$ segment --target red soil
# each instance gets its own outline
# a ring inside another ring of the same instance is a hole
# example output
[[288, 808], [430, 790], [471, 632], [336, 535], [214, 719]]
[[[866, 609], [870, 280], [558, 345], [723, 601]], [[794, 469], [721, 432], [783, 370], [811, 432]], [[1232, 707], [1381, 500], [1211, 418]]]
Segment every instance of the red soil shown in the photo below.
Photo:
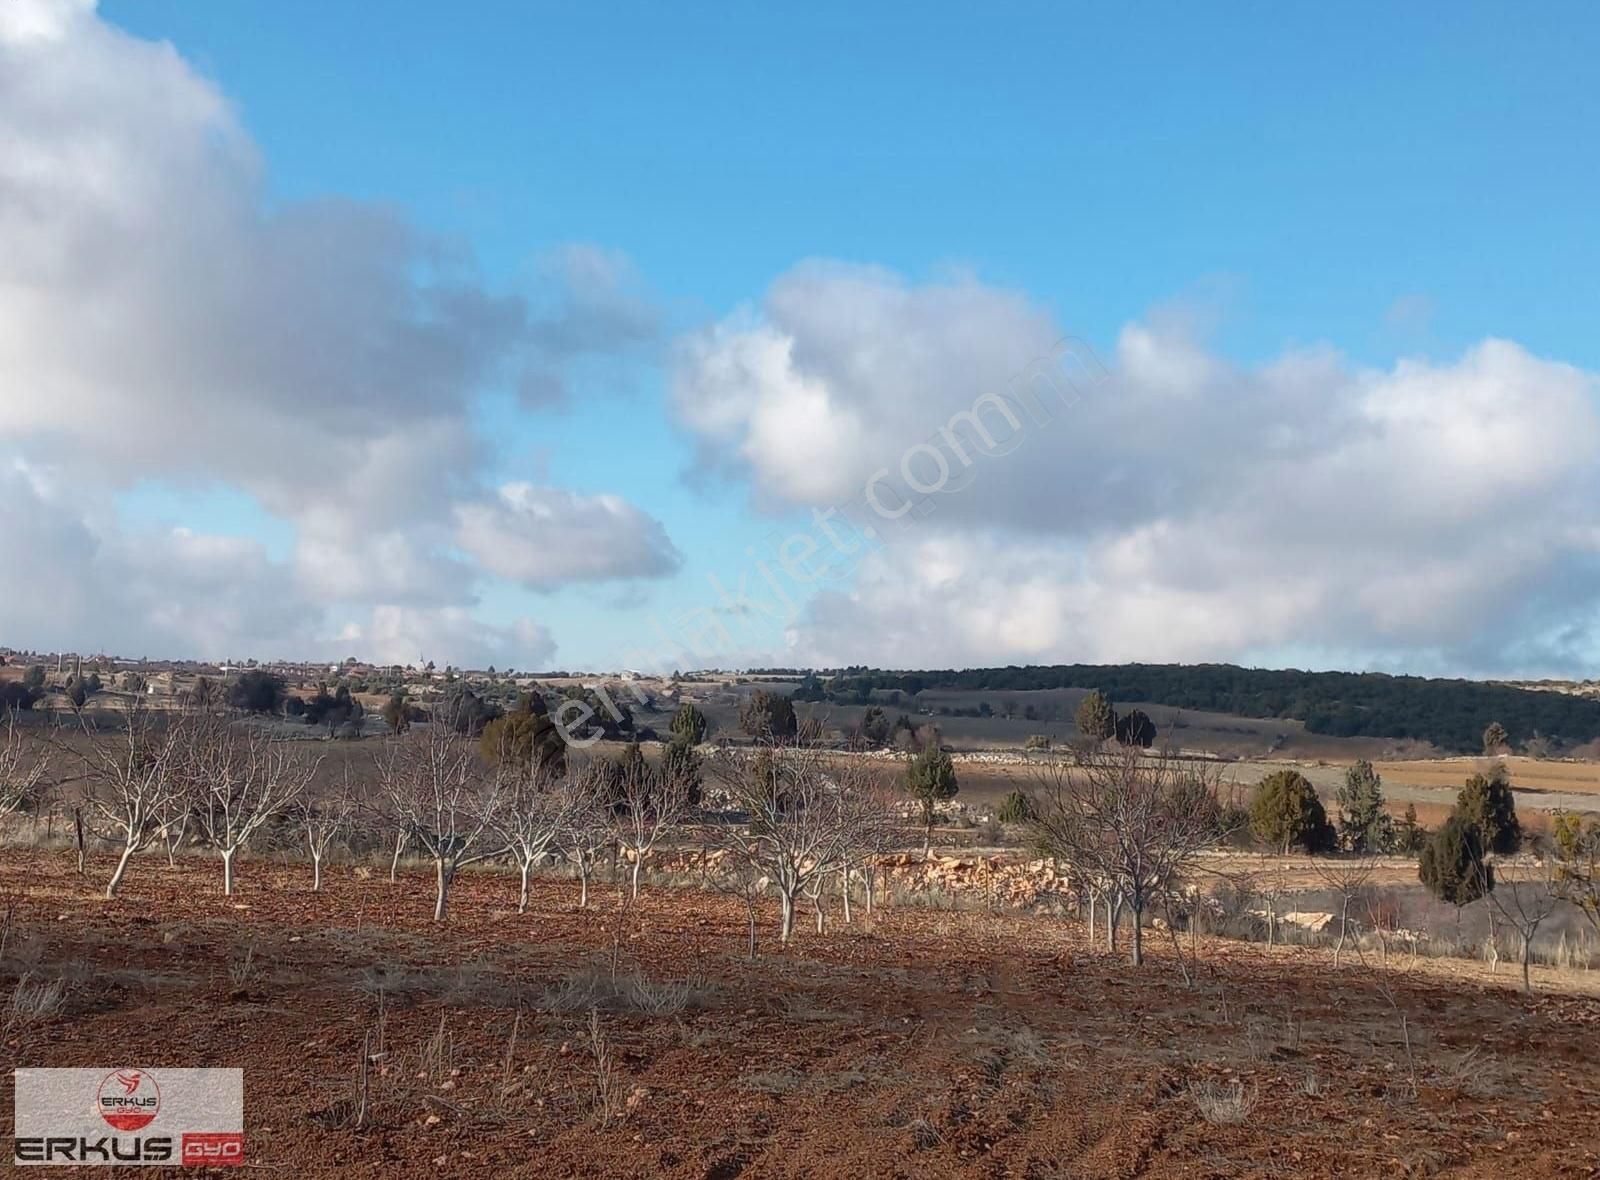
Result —
[[[571, 882], [539, 881], [532, 913], [514, 913], [515, 880], [486, 872], [461, 880], [446, 927], [432, 925], [430, 881], [417, 875], [397, 885], [335, 867], [324, 894], [308, 892], [309, 870], [257, 861], [243, 865], [239, 897], [224, 900], [214, 864], [136, 862], [120, 899], [104, 903], [60, 853], [0, 854], [0, 887], [17, 905], [3, 960], [4, 988], [23, 972], [70, 981], [62, 1011], [5, 1035], [10, 1065], [235, 1065], [244, 1067], [249, 1160], [280, 1176], [1156, 1176], [1595, 1175], [1600, 1159], [1600, 1000], [1542, 992], [1530, 998], [1470, 980], [1387, 974], [1350, 962], [1334, 973], [1325, 950], [1267, 954], [1237, 944], [1202, 942], [1195, 987], [1184, 987], [1169, 945], [1157, 943], [1143, 971], [1086, 945], [1079, 925], [1012, 913], [879, 912], [821, 935], [804, 928], [790, 950], [764, 943], [759, 962], [744, 960], [744, 911], [729, 899], [692, 890], [649, 889], [630, 912], [607, 887], [581, 912]], [[618, 1112], [602, 1117], [588, 1010], [550, 1011], [549, 996], [586, 967], [696, 982], [696, 1003], [671, 1016], [600, 1011]], [[1242, 1123], [1219, 1126], [1201, 1117], [1191, 1086], [1236, 1081], [1256, 1103]], [[366, 1127], [348, 1125], [363, 1043], [373, 1050]]]

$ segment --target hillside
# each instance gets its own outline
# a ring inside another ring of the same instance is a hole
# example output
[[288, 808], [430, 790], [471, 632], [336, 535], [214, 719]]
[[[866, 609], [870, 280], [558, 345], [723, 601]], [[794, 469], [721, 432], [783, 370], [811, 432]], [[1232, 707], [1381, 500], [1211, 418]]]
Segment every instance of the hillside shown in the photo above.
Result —
[[1117, 702], [1139, 702], [1253, 718], [1303, 721], [1307, 732], [1337, 737], [1371, 737], [1429, 742], [1444, 751], [1471, 752], [1480, 748], [1485, 725], [1498, 720], [1517, 746], [1539, 737], [1570, 747], [1600, 739], [1600, 700], [1488, 682], [1368, 673], [1257, 669], [1224, 664], [1104, 665], [1079, 664], [906, 672], [855, 668], [811, 674], [802, 680], [798, 696], [841, 703], [863, 703], [878, 693], [919, 694], [930, 690], [1017, 691], [1060, 689], [1099, 689]]

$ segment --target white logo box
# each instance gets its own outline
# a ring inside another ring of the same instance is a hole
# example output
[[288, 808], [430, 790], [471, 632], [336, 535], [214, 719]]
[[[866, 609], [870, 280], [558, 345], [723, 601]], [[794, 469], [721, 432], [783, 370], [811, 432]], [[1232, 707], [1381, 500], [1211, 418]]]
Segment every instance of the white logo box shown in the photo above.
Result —
[[244, 1163], [243, 1074], [239, 1068], [152, 1068], [126, 1066], [99, 1068], [22, 1068], [14, 1070], [14, 1162], [19, 1165], [79, 1165], [224, 1166]]

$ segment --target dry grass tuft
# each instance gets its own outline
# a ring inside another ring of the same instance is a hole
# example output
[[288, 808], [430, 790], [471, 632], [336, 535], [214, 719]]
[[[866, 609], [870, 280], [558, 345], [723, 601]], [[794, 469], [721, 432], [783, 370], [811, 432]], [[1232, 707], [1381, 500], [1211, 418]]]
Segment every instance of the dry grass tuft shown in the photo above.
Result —
[[607, 1126], [625, 1112], [625, 1101], [622, 1095], [623, 1088], [618, 1069], [607, 1038], [603, 1030], [598, 1008], [590, 1008], [587, 1033], [593, 1066], [594, 1088], [594, 1114], [602, 1126]]
[[688, 1009], [706, 1006], [714, 991], [699, 979], [654, 982], [640, 972], [614, 976], [607, 970], [591, 967], [575, 972], [546, 992], [540, 1004], [544, 1010], [553, 1013], [567, 1013], [594, 1010], [616, 1013], [631, 1013], [655, 1017], [674, 1016]]
[[27, 1027], [52, 1017], [60, 1011], [65, 999], [65, 981], [59, 978], [47, 980], [34, 980], [31, 975], [25, 974], [18, 981], [13, 991], [9, 1006], [6, 1030]]
[[1253, 1110], [1257, 1100], [1257, 1093], [1253, 1088], [1247, 1091], [1242, 1081], [1223, 1083], [1208, 1079], [1189, 1083], [1189, 1095], [1202, 1117], [1212, 1125], [1236, 1125], [1244, 1122]]
[[255, 960], [255, 951], [253, 944], [246, 947], [242, 955], [236, 955], [230, 962], [228, 969], [230, 981], [235, 989], [245, 988], [257, 977], [258, 971]]

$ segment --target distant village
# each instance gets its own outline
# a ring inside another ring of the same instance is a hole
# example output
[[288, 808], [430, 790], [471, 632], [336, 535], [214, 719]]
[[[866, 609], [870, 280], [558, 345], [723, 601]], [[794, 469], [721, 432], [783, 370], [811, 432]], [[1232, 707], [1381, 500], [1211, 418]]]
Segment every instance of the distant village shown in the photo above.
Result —
[[[248, 659], [225, 661], [132, 658], [101, 653], [49, 652], [0, 647], [0, 716], [18, 709], [44, 712], [122, 712], [134, 707], [157, 710], [180, 709], [193, 704], [229, 702], [250, 712], [277, 714], [282, 721], [326, 725], [329, 736], [361, 737], [395, 725], [391, 715], [420, 719], [438, 702], [468, 695], [480, 701], [488, 717], [518, 707], [528, 694], [537, 692], [552, 700], [563, 696], [616, 701], [624, 717], [670, 711], [685, 701], [737, 711], [747, 678], [709, 668], [654, 677], [634, 670], [610, 673], [563, 670], [469, 669], [421, 659], [414, 665], [379, 665], [351, 657], [338, 662]], [[271, 682], [275, 703], [267, 706], [232, 699], [263, 682]], [[641, 725], [637, 735], [651, 736], [652, 730]]]

